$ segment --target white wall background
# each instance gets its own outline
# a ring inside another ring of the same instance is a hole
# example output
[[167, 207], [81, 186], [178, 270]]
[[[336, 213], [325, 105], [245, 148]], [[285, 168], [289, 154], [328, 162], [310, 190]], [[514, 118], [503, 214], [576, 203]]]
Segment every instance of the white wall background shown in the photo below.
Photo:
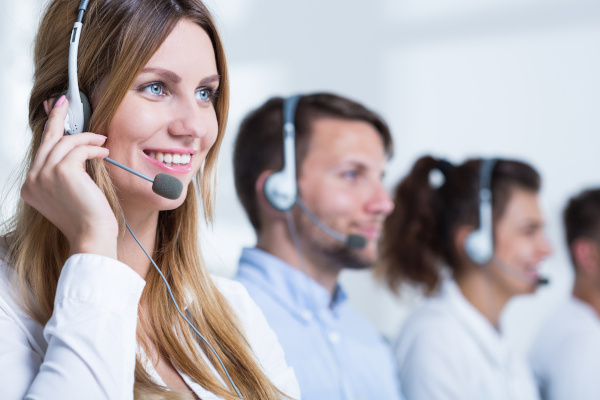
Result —
[[[203, 233], [203, 246], [211, 268], [219, 274], [232, 275], [242, 246], [253, 246], [254, 236], [234, 193], [230, 153], [238, 124], [245, 113], [273, 95], [326, 90], [349, 96], [380, 112], [389, 123], [394, 134], [396, 153], [389, 166], [386, 183], [391, 189], [418, 157], [428, 152], [458, 161], [473, 155], [498, 155], [527, 159], [541, 171], [544, 181], [542, 200], [548, 221], [547, 232], [556, 252], [542, 266], [553, 282], [534, 296], [513, 301], [505, 314], [506, 332], [519, 348], [526, 349], [543, 318], [567, 295], [573, 279], [562, 239], [560, 213], [567, 197], [585, 187], [600, 184], [600, 45], [600, 3], [594, 0], [426, 0], [373, 0], [369, 2], [350, 0], [207, 0], [221, 28], [231, 69], [232, 97], [230, 119], [220, 162], [217, 216], [214, 228]], [[10, 213], [17, 191], [9, 192], [10, 175], [22, 159], [30, 136], [27, 127], [27, 104], [31, 81], [32, 39], [44, 0], [0, 0], [0, 75], [2, 91], [0, 102], [0, 186], [8, 197], [1, 197], [4, 217]], [[342, 279], [354, 306], [364, 313], [387, 337], [393, 337], [407, 314], [421, 299], [408, 289], [402, 299], [395, 299], [366, 272], [343, 273]]]

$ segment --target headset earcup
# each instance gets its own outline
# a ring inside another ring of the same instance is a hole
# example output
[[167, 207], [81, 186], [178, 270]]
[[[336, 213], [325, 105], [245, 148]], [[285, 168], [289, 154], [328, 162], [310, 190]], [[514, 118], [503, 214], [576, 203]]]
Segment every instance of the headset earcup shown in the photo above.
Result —
[[[83, 106], [84, 122], [83, 132], [89, 131], [89, 125], [92, 113], [91, 104], [89, 101], [88, 97], [81, 91], [79, 91], [80, 96], [82, 105]], [[68, 91], [64, 90], [58, 97], [63, 96], [61, 95], [66, 95]]]
[[475, 230], [468, 235], [465, 240], [465, 252], [469, 259], [478, 265], [482, 266], [488, 263], [491, 259], [493, 255], [493, 244], [492, 239], [485, 230]]
[[85, 132], [89, 131], [89, 126], [92, 113], [91, 106], [91, 105], [88, 98], [83, 92], [79, 91], [82, 103], [84, 115], [84, 127], [83, 131]]

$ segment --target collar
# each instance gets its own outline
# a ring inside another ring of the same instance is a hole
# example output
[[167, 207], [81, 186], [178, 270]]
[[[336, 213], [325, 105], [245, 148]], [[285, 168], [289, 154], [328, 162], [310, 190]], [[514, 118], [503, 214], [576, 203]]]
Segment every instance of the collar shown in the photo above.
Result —
[[478, 345], [489, 360], [500, 367], [505, 364], [507, 360], [508, 350], [506, 343], [500, 332], [496, 330], [493, 326], [464, 296], [455, 281], [451, 279], [446, 279], [443, 283], [440, 295], [442, 301], [447, 302], [462, 325]]
[[244, 248], [239, 263], [238, 277], [251, 282], [273, 298], [302, 320], [307, 322], [311, 319], [307, 313], [327, 311], [335, 317], [339, 314], [340, 309], [347, 301], [346, 293], [337, 282], [333, 296], [321, 285], [303, 272], [269, 253], [257, 248]]

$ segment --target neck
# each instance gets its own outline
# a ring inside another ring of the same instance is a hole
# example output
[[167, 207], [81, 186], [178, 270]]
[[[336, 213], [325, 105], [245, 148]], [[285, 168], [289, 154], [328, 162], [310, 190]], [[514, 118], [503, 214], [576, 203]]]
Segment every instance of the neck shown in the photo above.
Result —
[[262, 231], [258, 236], [256, 247], [271, 254], [287, 263], [293, 267], [303, 272], [322, 286], [333, 296], [336, 287], [339, 274], [339, 270], [326, 267], [321, 259], [320, 261], [313, 252], [307, 251], [302, 237], [300, 240], [302, 251], [302, 257], [300, 257], [289, 232], [286, 225], [276, 225]]
[[[154, 252], [158, 219], [158, 211], [149, 211], [129, 210], [124, 208], [123, 213], [128, 224], [146, 251], [152, 256]], [[118, 256], [119, 260], [126, 264], [145, 279], [151, 264], [143, 251], [125, 226], [124, 226], [119, 235], [119, 239], [117, 245]]]
[[594, 280], [588, 277], [583, 277], [577, 274], [574, 285], [572, 293], [574, 297], [588, 304], [595, 310], [596, 314], [600, 317], [600, 289], [596, 287]]
[[464, 297], [499, 331], [500, 316], [509, 298], [501, 293], [499, 289], [493, 282], [483, 269], [478, 268], [464, 274], [460, 277], [456, 277], [456, 281]]

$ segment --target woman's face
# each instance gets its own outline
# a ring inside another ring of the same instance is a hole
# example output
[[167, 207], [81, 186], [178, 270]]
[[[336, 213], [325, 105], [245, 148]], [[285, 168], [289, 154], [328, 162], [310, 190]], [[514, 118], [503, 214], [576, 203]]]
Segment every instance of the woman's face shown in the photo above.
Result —
[[106, 146], [110, 151], [109, 157], [153, 178], [159, 173], [166, 173], [182, 181], [185, 190], [178, 200], [168, 200], [153, 193], [151, 183], [108, 163], [107, 166], [124, 207], [150, 211], [172, 209], [181, 205], [185, 199], [187, 186], [200, 168], [207, 154], [217, 138], [218, 126], [213, 101], [219, 88], [219, 78], [213, 46], [206, 32], [196, 24], [188, 20], [182, 20], [176, 26], [136, 78], [118, 108], [109, 128]]
[[527, 293], [531, 293], [535, 291], [539, 277], [538, 270], [540, 262], [551, 253], [551, 247], [544, 234], [544, 221], [539, 205], [537, 192], [514, 188], [511, 193], [509, 200], [503, 215], [495, 224], [495, 251], [494, 258], [491, 263], [490, 272], [499, 288], [510, 296]]

